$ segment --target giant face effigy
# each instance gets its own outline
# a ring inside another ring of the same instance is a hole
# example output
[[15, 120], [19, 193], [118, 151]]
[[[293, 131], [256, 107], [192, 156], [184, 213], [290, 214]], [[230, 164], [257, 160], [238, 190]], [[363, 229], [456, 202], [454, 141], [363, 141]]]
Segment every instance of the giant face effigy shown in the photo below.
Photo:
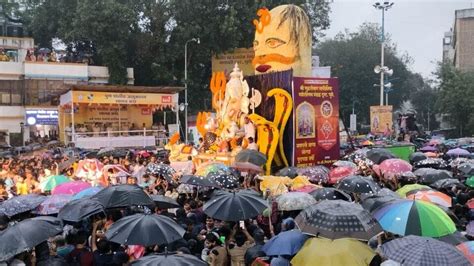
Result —
[[256, 28], [254, 46], [255, 56], [252, 63], [256, 74], [262, 74], [274, 71], [280, 71], [293, 69], [293, 76], [311, 76], [311, 32], [309, 19], [302, 8], [294, 5], [283, 5], [275, 8], [270, 11], [266, 9], [260, 9], [257, 14], [260, 20], [254, 20], [254, 24]]

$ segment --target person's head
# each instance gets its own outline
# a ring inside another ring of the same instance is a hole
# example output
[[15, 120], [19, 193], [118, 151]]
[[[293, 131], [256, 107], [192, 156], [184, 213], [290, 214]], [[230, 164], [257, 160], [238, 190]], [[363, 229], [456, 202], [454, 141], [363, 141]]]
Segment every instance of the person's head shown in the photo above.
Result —
[[245, 116], [244, 120], [245, 124], [248, 124], [250, 121], [251, 120], [247, 117], [249, 116]]
[[249, 137], [248, 140], [249, 143], [253, 143], [254, 141], [253, 137]]
[[127, 184], [131, 185], [135, 185], [137, 182], [137, 181], [136, 177], [130, 176], [127, 178]]
[[204, 243], [206, 248], [211, 249], [219, 245], [220, 245], [219, 235], [215, 232], [210, 232], [212, 233], [208, 233], [205, 238], [205, 242]]
[[76, 233], [74, 239], [74, 243], [77, 247], [77, 245], [85, 245], [87, 242], [88, 236], [87, 232], [83, 231], [80, 231]]
[[288, 218], [284, 220], [283, 220], [281, 225], [282, 227], [282, 231], [287, 231], [292, 230], [294, 229], [296, 225], [294, 219], [290, 217], [291, 218]]
[[110, 245], [109, 241], [108, 241], [104, 239], [100, 239], [97, 243], [97, 249], [101, 254], [105, 254], [109, 253], [111, 249], [111, 245]]
[[234, 236], [235, 241], [237, 245], [238, 246], [240, 247], [244, 245], [247, 240], [247, 238], [245, 234], [241, 231], [240, 230], [236, 232]]
[[211, 228], [213, 228], [215, 226], [215, 222], [213, 218], [211, 217], [207, 217], [206, 220], [206, 227]]
[[255, 241], [257, 244], [260, 243], [264, 243], [265, 238], [265, 234], [263, 230], [259, 228], [255, 229], [253, 233], [253, 237]]
[[66, 245], [66, 239], [62, 236], [57, 236], [54, 240], [54, 242], [56, 246], [57, 247], [61, 247]]

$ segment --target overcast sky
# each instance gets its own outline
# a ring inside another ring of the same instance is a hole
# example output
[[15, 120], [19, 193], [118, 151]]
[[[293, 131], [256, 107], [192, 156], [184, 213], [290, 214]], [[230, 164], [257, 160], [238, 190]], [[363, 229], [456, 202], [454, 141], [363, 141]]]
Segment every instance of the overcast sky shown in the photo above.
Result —
[[[454, 26], [454, 10], [469, 8], [474, 6], [474, 0], [394, 0], [394, 5], [385, 15], [385, 31], [391, 34], [392, 39], [397, 45], [399, 52], [406, 52], [415, 60], [411, 68], [414, 71], [420, 73], [425, 77], [430, 77], [435, 68], [436, 62], [441, 61], [442, 55], [442, 40], [444, 33]], [[330, 18], [331, 22], [330, 29], [325, 32], [327, 37], [333, 37], [339, 32], [343, 31], [347, 28], [351, 31], [356, 31], [359, 26], [365, 22], [381, 23], [381, 11], [375, 9], [372, 5], [377, 1], [363, 0], [332, 0]]]

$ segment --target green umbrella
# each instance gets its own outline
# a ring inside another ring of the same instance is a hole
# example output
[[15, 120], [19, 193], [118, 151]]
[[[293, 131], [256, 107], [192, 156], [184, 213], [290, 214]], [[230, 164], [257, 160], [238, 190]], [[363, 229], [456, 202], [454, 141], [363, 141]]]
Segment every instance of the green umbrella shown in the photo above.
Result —
[[55, 175], [47, 178], [45, 181], [41, 182], [40, 186], [43, 191], [50, 191], [52, 190], [57, 186], [63, 183], [71, 182], [71, 180], [67, 177], [63, 175]]
[[469, 177], [466, 181], [466, 185], [472, 188], [474, 188], [474, 176]]
[[431, 189], [429, 186], [417, 184], [408, 184], [410, 185], [406, 185], [401, 188], [397, 190], [397, 193], [403, 197], [406, 197], [408, 193], [414, 190], [429, 190]]

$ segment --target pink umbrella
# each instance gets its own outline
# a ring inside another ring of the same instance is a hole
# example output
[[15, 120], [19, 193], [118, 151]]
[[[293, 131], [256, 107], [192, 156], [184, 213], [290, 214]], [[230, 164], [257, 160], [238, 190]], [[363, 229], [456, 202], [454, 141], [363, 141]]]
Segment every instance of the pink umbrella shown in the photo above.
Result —
[[341, 167], [337, 167], [330, 170], [329, 175], [329, 184], [334, 184], [338, 182], [341, 179], [348, 176], [355, 175], [356, 173], [356, 169], [352, 167], [344, 166], [339, 166]]
[[382, 176], [387, 179], [391, 179], [395, 177], [395, 176], [405, 172], [409, 172], [412, 171], [412, 166], [407, 162], [401, 159], [388, 159], [383, 161], [380, 165], [376, 166], [374, 166], [374, 172], [380, 176], [382, 177]]
[[298, 192], [302, 192], [309, 193], [319, 188], [321, 188], [321, 186], [319, 186], [311, 184], [312, 185], [306, 185], [297, 189], [291, 191]]
[[55, 187], [52, 192], [52, 195], [62, 194], [66, 194], [71, 195], [75, 194], [92, 186], [88, 182], [80, 181], [75, 181], [73, 182], [69, 182], [61, 184]]

